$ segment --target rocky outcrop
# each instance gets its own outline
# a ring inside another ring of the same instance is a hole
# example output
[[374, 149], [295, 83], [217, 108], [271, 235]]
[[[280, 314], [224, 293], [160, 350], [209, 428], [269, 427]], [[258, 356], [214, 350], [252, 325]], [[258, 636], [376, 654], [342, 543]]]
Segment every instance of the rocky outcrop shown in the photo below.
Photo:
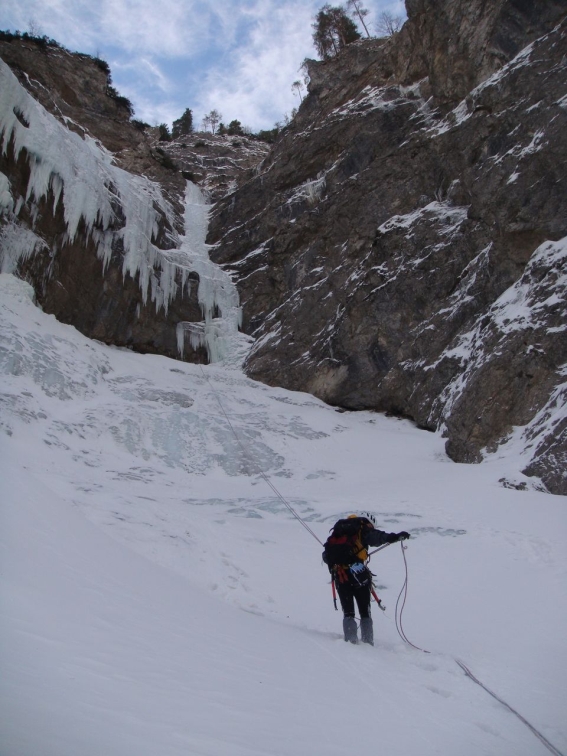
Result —
[[67, 128], [82, 136], [87, 135], [99, 141], [114, 157], [114, 163], [123, 169], [158, 182], [178, 213], [182, 213], [182, 201], [185, 183], [181, 175], [163, 166], [160, 154], [153, 149], [152, 141], [141, 123], [131, 120], [131, 110], [126, 98], [120, 97], [111, 84], [110, 69], [104, 61], [79, 53], [73, 53], [58, 45], [40, 44], [41, 40], [15, 38], [11, 35], [0, 35], [0, 57], [11, 69], [22, 85], [41, 105]]
[[246, 364], [248, 375], [268, 383], [311, 392], [331, 403], [352, 409], [370, 408], [409, 417], [424, 428], [445, 430], [448, 453], [457, 461], [475, 462], [496, 449], [505, 454], [504, 441], [523, 443], [526, 475], [538, 475], [553, 492], [567, 493], [567, 454], [562, 389], [566, 360], [565, 255], [567, 179], [564, 168], [567, 141], [567, 34], [564, 3], [546, 1], [537, 5], [501, 0], [495, 3], [411, 0], [405, 29], [389, 40], [368, 40], [347, 47], [335, 60], [310, 64], [310, 93], [256, 176], [216, 207], [209, 240], [217, 245], [214, 258], [234, 271], [243, 304], [245, 329], [258, 339]]
[[239, 184], [244, 182], [252, 176], [257, 166], [269, 153], [269, 144], [248, 136], [215, 135], [205, 132], [195, 132], [167, 142], [159, 142], [155, 133], [152, 141], [154, 150], [165, 153], [188, 180], [196, 182], [213, 203], [233, 192]]
[[[180, 167], [173, 164], [170, 156], [152, 137], [151, 130], [130, 120], [129, 104], [112, 89], [106, 63], [50, 44], [5, 34], [0, 39], [0, 133], [0, 260], [2, 272], [13, 272], [31, 282], [43, 309], [95, 339], [141, 351], [204, 362], [219, 354], [218, 343], [225, 338], [225, 325], [237, 329], [237, 305], [229, 278], [208, 263], [204, 241], [206, 209], [198, 192], [186, 199], [187, 178], [203, 178], [219, 193], [228, 175], [219, 157], [196, 177], [179, 169], [191, 163], [191, 152], [180, 145], [170, 145], [185, 152]], [[256, 154], [265, 154], [265, 147], [236, 145], [229, 141], [213, 148], [228, 162], [233, 153], [231, 180], [254, 163]], [[195, 148], [194, 162], [199, 163], [199, 147]]]
[[450, 2], [446, 0], [405, 0], [410, 23], [405, 25], [399, 39], [395, 39], [394, 52], [396, 76], [404, 83], [426, 76], [437, 107], [445, 111], [451, 109], [473, 89], [513, 58], [529, 43], [550, 31], [566, 12], [564, 0], [546, 0], [536, 3], [523, 0], [470, 0], [466, 2]]

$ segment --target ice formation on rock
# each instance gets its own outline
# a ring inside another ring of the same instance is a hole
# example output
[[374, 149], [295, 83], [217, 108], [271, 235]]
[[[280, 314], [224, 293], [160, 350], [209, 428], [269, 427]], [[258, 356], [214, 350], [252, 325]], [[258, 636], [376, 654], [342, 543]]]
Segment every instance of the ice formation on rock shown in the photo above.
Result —
[[[188, 331], [192, 348], [205, 346], [210, 360], [217, 361], [226, 356], [229, 344], [238, 332], [240, 313], [237, 291], [228, 274], [210, 261], [205, 243], [208, 215], [206, 201], [198, 187], [188, 182], [186, 198], [185, 235], [180, 238], [174, 229], [174, 211], [157, 184], [144, 177], [131, 174], [113, 165], [113, 155], [97, 141], [69, 130], [35, 100], [21, 85], [8, 66], [0, 59], [0, 148], [4, 156], [12, 150], [15, 162], [24, 154], [30, 171], [24, 197], [17, 197], [7, 176], [0, 174], [0, 210], [4, 215], [0, 235], [0, 268], [2, 272], [13, 273], [20, 262], [30, 257], [47, 244], [33, 230], [41, 201], [52, 197], [53, 213], [61, 205], [67, 229], [61, 243], [73, 242], [81, 234], [94, 241], [105, 272], [115, 249], [122, 249], [122, 274], [138, 278], [144, 303], [150, 298], [157, 310], [167, 307], [180, 290], [189, 289], [198, 274], [198, 297], [205, 321], [198, 323], [181, 322], [177, 327], [179, 351], [182, 357]], [[159, 249], [156, 239], [164, 225], [172, 248]], [[32, 229], [22, 225], [19, 217], [24, 205], [28, 208]]]
[[185, 199], [185, 235], [181, 241], [180, 254], [185, 256], [190, 269], [199, 276], [198, 297], [203, 313], [204, 322], [180, 322], [177, 326], [178, 351], [183, 357], [187, 333], [192, 348], [206, 347], [210, 362], [217, 362], [227, 357], [232, 343], [236, 338], [241, 321], [241, 311], [237, 289], [228, 273], [210, 260], [205, 240], [207, 231], [209, 208], [202, 193], [197, 185], [188, 181]]

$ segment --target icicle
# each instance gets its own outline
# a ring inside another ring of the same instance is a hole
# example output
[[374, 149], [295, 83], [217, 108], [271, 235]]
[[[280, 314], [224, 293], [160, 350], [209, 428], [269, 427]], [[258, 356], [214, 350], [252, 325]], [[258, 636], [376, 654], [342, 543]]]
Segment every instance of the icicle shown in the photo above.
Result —
[[[198, 299], [205, 323], [182, 323], [183, 333], [189, 332], [191, 346], [195, 349], [205, 345], [210, 362], [218, 362], [226, 358], [238, 336], [238, 332], [242, 317], [237, 290], [229, 274], [210, 260], [206, 242], [209, 208], [201, 191], [195, 184], [188, 182], [186, 191], [185, 234], [181, 241], [180, 252], [188, 271], [199, 274]], [[179, 352], [182, 356], [185, 343], [184, 338]], [[179, 326], [178, 324], [178, 348], [180, 343]]]
[[[174, 229], [174, 213], [157, 184], [143, 177], [130, 174], [112, 164], [112, 155], [89, 136], [82, 137], [66, 128], [31, 97], [6, 65], [0, 60], [0, 143], [4, 155], [12, 141], [16, 158], [24, 149], [27, 156], [30, 173], [25, 199], [35, 223], [41, 200], [52, 191], [54, 212], [61, 203], [66, 225], [63, 242], [74, 242], [81, 220], [94, 243], [105, 273], [118, 242], [123, 249], [122, 276], [137, 276], [144, 306], [150, 297], [157, 310], [167, 310], [170, 302], [182, 291], [190, 290], [195, 278], [190, 273], [198, 274], [198, 299], [203, 315], [204, 323], [181, 323], [177, 325], [177, 342], [180, 355], [184, 353], [186, 332], [192, 349], [206, 348], [210, 361], [217, 362], [243, 349], [244, 337], [238, 337], [242, 316], [237, 290], [228, 273], [210, 260], [206, 243], [209, 208], [203, 195], [196, 185], [188, 181], [186, 192], [185, 235], [182, 239], [172, 238], [172, 250], [159, 250], [151, 241], [157, 236], [162, 218]], [[37, 247], [37, 236], [21, 231], [10, 266], [16, 266], [21, 256], [33, 254]], [[14, 203], [7, 180], [0, 182], [0, 199], [9, 208]], [[113, 207], [119, 202], [125, 225], [119, 228]], [[18, 198], [13, 212], [15, 220], [22, 208], [23, 198]], [[26, 126], [15, 116], [19, 113]]]
[[[122, 239], [124, 251], [123, 274], [134, 277], [138, 274], [144, 302], [151, 287], [151, 296], [158, 309], [166, 307], [178, 291], [174, 281], [180, 270], [168, 252], [157, 248], [152, 241], [158, 233], [160, 218], [165, 217], [170, 227], [174, 227], [173, 209], [163, 196], [158, 185], [143, 177], [132, 175], [112, 164], [113, 156], [89, 136], [82, 137], [66, 128], [40, 105], [20, 84], [8, 66], [0, 59], [0, 141], [2, 154], [6, 154], [12, 141], [16, 160], [22, 151], [26, 152], [30, 174], [24, 198], [18, 198], [13, 213], [18, 217], [24, 202], [29, 204], [30, 214], [35, 224], [39, 203], [51, 190], [53, 194], [53, 211], [62, 202], [66, 228], [66, 241], [74, 242], [81, 220], [97, 246], [97, 253], [106, 271], [116, 239]], [[118, 201], [125, 221], [122, 228], [116, 229], [117, 219], [112, 205]], [[155, 267], [161, 281], [156, 284]], [[16, 111], [28, 126], [16, 117]]]

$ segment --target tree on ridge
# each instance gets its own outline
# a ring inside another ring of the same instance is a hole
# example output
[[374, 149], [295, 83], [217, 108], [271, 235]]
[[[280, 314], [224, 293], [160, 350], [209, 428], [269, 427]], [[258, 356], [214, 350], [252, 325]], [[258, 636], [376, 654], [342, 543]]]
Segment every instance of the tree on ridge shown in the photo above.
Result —
[[179, 119], [173, 121], [172, 128], [172, 138], [176, 138], [182, 135], [193, 133], [193, 115], [191, 109], [187, 108]]
[[314, 46], [322, 59], [326, 60], [334, 56], [348, 44], [361, 38], [354, 22], [347, 14], [344, 6], [331, 6], [328, 2], [318, 12], [312, 25]]
[[395, 16], [391, 13], [387, 11], [383, 11], [380, 15], [376, 24], [376, 30], [379, 35], [389, 37], [397, 33], [402, 27], [404, 23], [403, 17], [399, 16]]
[[207, 114], [203, 118], [202, 125], [203, 123], [203, 129], [206, 130], [210, 129], [213, 135], [216, 133], [217, 127], [222, 120], [222, 114], [214, 108]]
[[347, 10], [357, 15], [365, 31], [368, 38], [372, 37], [371, 36], [364, 19], [369, 13], [368, 9], [364, 7], [362, 0], [347, 0]]

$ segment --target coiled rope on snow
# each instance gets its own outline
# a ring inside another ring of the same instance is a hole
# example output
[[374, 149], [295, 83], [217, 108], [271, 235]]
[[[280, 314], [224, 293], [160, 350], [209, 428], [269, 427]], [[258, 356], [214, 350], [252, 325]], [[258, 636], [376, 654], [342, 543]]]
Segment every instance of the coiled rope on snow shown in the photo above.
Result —
[[[395, 622], [398, 633], [404, 642], [419, 651], [429, 654], [430, 652], [412, 643], [407, 637], [404, 630], [402, 622], [402, 617], [407, 597], [408, 587], [408, 568], [405, 553], [407, 547], [403, 545], [403, 542], [400, 542], [401, 550], [405, 567], [405, 579], [397, 599], [395, 609]], [[403, 593], [403, 599], [400, 607], [400, 600], [402, 597]]]

